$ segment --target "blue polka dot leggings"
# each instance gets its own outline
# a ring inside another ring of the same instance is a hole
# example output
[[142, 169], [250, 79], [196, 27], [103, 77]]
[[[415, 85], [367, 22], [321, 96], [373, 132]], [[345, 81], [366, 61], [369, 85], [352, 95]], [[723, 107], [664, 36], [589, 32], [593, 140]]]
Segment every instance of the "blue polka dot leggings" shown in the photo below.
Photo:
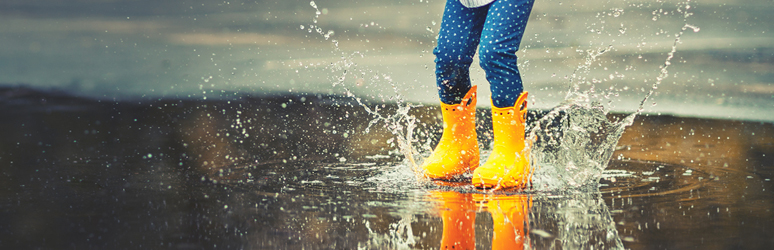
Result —
[[458, 104], [471, 87], [469, 69], [478, 46], [480, 66], [485, 70], [487, 80], [490, 84], [493, 105], [500, 108], [514, 106], [516, 100], [523, 90], [522, 82], [517, 65], [517, 57], [515, 53], [518, 49], [531, 11], [534, 0], [496, 0], [492, 3], [481, 7], [473, 8], [464, 7], [458, 0], [447, 0], [436, 47], [433, 52], [436, 56], [436, 78], [441, 101], [446, 104]]

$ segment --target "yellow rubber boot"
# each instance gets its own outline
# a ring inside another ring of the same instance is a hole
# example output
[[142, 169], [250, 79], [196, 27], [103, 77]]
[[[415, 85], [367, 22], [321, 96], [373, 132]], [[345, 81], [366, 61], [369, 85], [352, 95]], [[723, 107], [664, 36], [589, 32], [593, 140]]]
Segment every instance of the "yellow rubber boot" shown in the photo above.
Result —
[[475, 249], [475, 221], [476, 213], [475, 204], [470, 193], [462, 193], [451, 191], [431, 191], [430, 194], [432, 199], [441, 201], [440, 205], [438, 209], [443, 222], [443, 231], [440, 249]]
[[472, 183], [477, 188], [497, 189], [517, 187], [518, 188], [524, 188], [529, 181], [530, 175], [528, 149], [525, 143], [525, 127], [527, 108], [527, 92], [523, 92], [519, 97], [513, 107], [499, 108], [492, 106], [492, 115], [494, 138], [494, 145], [493, 150], [487, 161], [473, 172]]
[[479, 150], [475, 128], [475, 122], [476, 94], [477, 86], [472, 86], [471, 88], [462, 100], [460, 104], [450, 105], [441, 103], [444, 129], [441, 139], [433, 152], [424, 162], [420, 169], [425, 177], [433, 179], [451, 179], [461, 174], [477, 168], [479, 163]]

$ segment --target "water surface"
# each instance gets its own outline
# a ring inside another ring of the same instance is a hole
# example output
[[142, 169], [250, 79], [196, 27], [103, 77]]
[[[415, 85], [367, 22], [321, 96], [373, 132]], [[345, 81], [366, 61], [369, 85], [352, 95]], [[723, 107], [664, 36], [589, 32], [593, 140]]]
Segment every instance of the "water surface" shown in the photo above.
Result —
[[[444, 228], [443, 220], [450, 210], [474, 216], [474, 241], [478, 249], [488, 249], [493, 244], [495, 224], [506, 220], [523, 224], [527, 245], [539, 249], [613, 248], [648, 249], [719, 248], [771, 249], [774, 245], [772, 178], [774, 174], [774, 125], [770, 123], [704, 119], [642, 114], [624, 133], [597, 188], [522, 192], [510, 190], [488, 193], [457, 183], [417, 182], [392, 133], [379, 124], [363, 132], [373, 118], [351, 98], [328, 95], [281, 95], [253, 96], [237, 95], [219, 100], [164, 99], [117, 102], [74, 97], [66, 93], [20, 88], [8, 88], [0, 90], [0, 243], [4, 248], [149, 249], [267, 249], [438, 248]], [[440, 136], [439, 112], [435, 106], [410, 109], [433, 142]], [[480, 123], [479, 133], [485, 153], [491, 140], [486, 123]], [[397, 109], [394, 104], [368, 104], [386, 114]], [[479, 121], [487, 121], [487, 110], [479, 111]], [[531, 121], [543, 114], [537, 111], [531, 113]]]

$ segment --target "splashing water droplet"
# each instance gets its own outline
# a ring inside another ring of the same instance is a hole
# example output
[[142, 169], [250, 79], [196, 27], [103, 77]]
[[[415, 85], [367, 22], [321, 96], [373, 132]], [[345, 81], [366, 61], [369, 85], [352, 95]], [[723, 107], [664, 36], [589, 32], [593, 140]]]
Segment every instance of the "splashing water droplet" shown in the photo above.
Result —
[[684, 30], [686, 29], [684, 28], [689, 28], [693, 30], [693, 32], [699, 32], [700, 30], [700, 28], [696, 26], [689, 24], [685, 24], [683, 31]]
[[589, 93], [575, 93], [573, 97], [561, 105], [553, 109], [546, 115], [535, 123], [528, 136], [531, 140], [536, 141], [531, 151], [532, 156], [531, 163], [534, 170], [533, 177], [534, 188], [538, 190], [557, 190], [569, 188], [580, 188], [590, 185], [595, 185], [601, 176], [614, 152], [617, 143], [627, 126], [631, 125], [636, 114], [632, 114], [617, 122], [612, 122], [607, 119], [607, 110], [599, 103], [595, 101], [590, 101]]
[[613, 9], [613, 17], [619, 17], [622, 13], [623, 15], [623, 11], [625, 10], [621, 9]]

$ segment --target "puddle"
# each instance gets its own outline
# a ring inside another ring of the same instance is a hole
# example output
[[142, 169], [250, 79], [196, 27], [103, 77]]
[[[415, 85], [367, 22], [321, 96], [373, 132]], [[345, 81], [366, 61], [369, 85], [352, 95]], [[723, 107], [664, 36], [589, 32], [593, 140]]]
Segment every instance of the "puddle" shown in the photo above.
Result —
[[[567, 248], [628, 249], [708, 247], [737, 248], [772, 248], [774, 153], [774, 124], [648, 115], [638, 116], [622, 136], [597, 187], [586, 190], [483, 193], [466, 185], [417, 181], [391, 133], [380, 126], [372, 126], [369, 133], [362, 133], [373, 118], [350, 98], [321, 95], [238, 96], [232, 99], [211, 101], [169, 99], [135, 102], [107, 102], [30, 89], [11, 88], [0, 90], [0, 227], [0, 244], [10, 248], [134, 248], [223, 249], [380, 248], [403, 249], [438, 248], [443, 240], [445, 220], [460, 214], [473, 217], [467, 243], [474, 242], [477, 249], [486, 249], [505, 241], [494, 234], [504, 226], [523, 225], [511, 231], [526, 246], [539, 249]], [[432, 141], [437, 139], [441, 128], [430, 127], [440, 114], [436, 107], [420, 107], [409, 110]], [[372, 108], [393, 113], [398, 107], [392, 104], [367, 104]], [[490, 124], [481, 123], [479, 128], [483, 146], [492, 141], [485, 131]], [[479, 111], [480, 121], [488, 121], [486, 110]], [[623, 118], [614, 114], [609, 119]]]

